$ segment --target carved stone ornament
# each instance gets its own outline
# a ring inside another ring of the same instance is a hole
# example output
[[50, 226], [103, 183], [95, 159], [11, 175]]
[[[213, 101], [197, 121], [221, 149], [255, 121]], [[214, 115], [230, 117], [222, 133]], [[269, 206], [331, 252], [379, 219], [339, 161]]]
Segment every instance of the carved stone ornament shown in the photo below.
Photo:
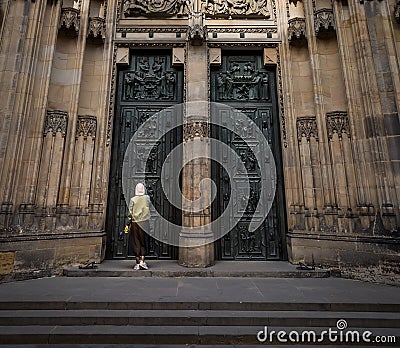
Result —
[[301, 18], [297, 17], [293, 18], [288, 21], [288, 38], [289, 42], [293, 43], [296, 42], [301, 42], [305, 40], [306, 40], [306, 25], [305, 18]]
[[62, 137], [65, 137], [67, 129], [68, 117], [68, 113], [64, 111], [58, 110], [47, 110], [47, 111], [44, 124], [43, 135], [46, 136], [46, 135], [51, 132], [55, 137], [57, 132], [61, 133]]
[[268, 0], [201, 0], [201, 9], [207, 16], [212, 17], [250, 17], [263, 17], [270, 18], [270, 13], [267, 8]]
[[158, 56], [143, 56], [138, 58], [135, 70], [133, 71], [127, 71], [124, 75], [124, 100], [174, 100], [175, 96], [175, 86], [177, 79], [175, 71], [168, 71], [166, 57]]
[[318, 142], [318, 130], [317, 126], [316, 117], [314, 116], [305, 116], [301, 117], [297, 117], [297, 127], [298, 141], [301, 142], [303, 137], [305, 137], [308, 143], [310, 141], [311, 137], [314, 137]]
[[199, 12], [197, 12], [190, 15], [189, 22], [190, 23], [188, 28], [187, 35], [188, 38], [191, 43], [196, 46], [202, 45], [207, 36], [207, 32], [206, 29], [203, 24], [203, 13]]
[[332, 9], [323, 8], [323, 9], [316, 10], [314, 14], [314, 25], [316, 36], [318, 36], [322, 33], [330, 33], [335, 32], [336, 28], [333, 11]]
[[92, 116], [86, 115], [84, 116], [78, 116], [76, 134], [76, 138], [83, 136], [86, 140], [88, 136], [89, 137], [95, 138], [96, 134], [97, 125], [97, 121], [96, 116]]
[[146, 16], [150, 17], [159, 16], [183, 16], [188, 14], [190, 7], [191, 1], [187, 0], [124, 0], [123, 5], [123, 11], [126, 17], [135, 16]]
[[261, 71], [255, 69], [255, 63], [250, 61], [239, 59], [232, 59], [229, 64], [227, 71], [218, 73], [216, 77], [217, 95], [216, 94], [217, 100], [270, 100], [269, 85], [269, 76], [267, 72]]
[[398, 0], [395, 6], [394, 7], [394, 15], [395, 17], [397, 22], [400, 23], [400, 0]]
[[205, 121], [195, 121], [193, 122], [185, 123], [183, 128], [184, 140], [187, 141], [195, 138], [196, 137], [204, 138], [209, 137], [210, 127], [209, 123]]
[[99, 38], [103, 40], [105, 39], [105, 19], [100, 17], [90, 17], [89, 20], [89, 26], [87, 35], [88, 37]]
[[60, 21], [59, 28], [64, 28], [64, 29], [73, 31], [77, 34], [78, 34], [80, 25], [80, 13], [79, 9], [73, 8], [71, 7], [61, 8], [61, 16]]
[[327, 124], [328, 136], [329, 140], [332, 140], [334, 133], [338, 134], [339, 139], [343, 139], [342, 138], [343, 133], [346, 133], [349, 138], [351, 136], [349, 120], [347, 112], [343, 111], [335, 111], [333, 112], [329, 112], [326, 114]]

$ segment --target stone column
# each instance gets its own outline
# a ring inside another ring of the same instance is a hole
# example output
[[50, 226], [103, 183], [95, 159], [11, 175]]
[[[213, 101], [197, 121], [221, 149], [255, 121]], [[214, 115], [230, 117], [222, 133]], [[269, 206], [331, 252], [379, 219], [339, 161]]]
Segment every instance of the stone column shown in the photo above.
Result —
[[184, 131], [183, 162], [185, 163], [190, 159], [196, 157], [200, 154], [204, 154], [204, 158], [196, 158], [190, 161], [184, 166], [182, 183], [183, 195], [188, 201], [183, 204], [182, 229], [180, 236], [179, 264], [188, 267], [206, 267], [214, 264], [214, 247], [211, 230], [205, 226], [211, 222], [211, 205], [199, 211], [193, 211], [194, 206], [193, 201], [201, 197], [209, 197], [211, 193], [211, 187], [209, 183], [202, 185], [202, 192], [199, 187], [201, 181], [211, 177], [211, 161], [206, 158], [210, 154], [209, 133], [209, 112], [208, 108], [209, 90], [208, 74], [209, 70], [208, 47], [203, 43], [195, 42], [199, 45], [191, 45], [189, 41], [186, 47], [185, 72], [185, 95], [187, 104], [185, 108]]

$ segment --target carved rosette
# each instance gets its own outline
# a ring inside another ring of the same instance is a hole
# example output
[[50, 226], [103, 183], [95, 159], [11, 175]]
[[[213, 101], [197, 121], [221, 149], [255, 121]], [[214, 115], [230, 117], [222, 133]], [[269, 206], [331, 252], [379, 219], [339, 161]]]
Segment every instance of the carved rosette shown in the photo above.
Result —
[[314, 116], [305, 116], [301, 117], [297, 117], [297, 127], [298, 141], [301, 142], [303, 137], [305, 137], [308, 143], [310, 141], [311, 137], [314, 137], [318, 142], [318, 130], [317, 126], [316, 117]]
[[204, 13], [209, 17], [226, 18], [233, 17], [237, 18], [250, 17], [259, 17], [270, 18], [270, 13], [267, 8], [269, 1], [267, 0], [232, 0], [228, 1], [224, 0], [201, 0], [201, 8]]
[[62, 8], [60, 21], [59, 28], [65, 28], [66, 30], [70, 30], [76, 32], [74, 33], [78, 34], [80, 25], [80, 13], [79, 9], [74, 8], [70, 7], [65, 7], [67, 8]]
[[209, 137], [210, 130], [210, 126], [208, 122], [204, 121], [190, 121], [187, 123], [185, 123], [183, 127], [184, 141], [192, 140], [196, 137], [205, 138]]
[[90, 17], [89, 20], [89, 26], [87, 35], [88, 37], [99, 38], [103, 40], [105, 39], [105, 19], [100, 17]]
[[334, 133], [338, 134], [339, 139], [343, 139], [342, 138], [343, 133], [346, 133], [349, 138], [351, 136], [349, 120], [347, 112], [343, 111], [335, 111], [333, 112], [327, 112], [326, 116], [328, 135], [329, 140], [332, 140]]
[[97, 124], [97, 120], [96, 116], [92, 116], [87, 115], [83, 116], [78, 116], [76, 134], [76, 139], [81, 136], [83, 136], [85, 140], [89, 137], [95, 138], [96, 134]]
[[46, 135], [51, 132], [55, 137], [57, 132], [61, 133], [62, 137], [65, 137], [67, 129], [68, 117], [68, 113], [64, 111], [58, 110], [48, 110], [46, 114], [44, 125], [43, 134], [43, 136], [47, 136]]
[[397, 22], [400, 23], [400, 0], [398, 0], [396, 5], [394, 7], [394, 15], [396, 19]]
[[293, 43], [296, 42], [300, 42], [306, 40], [306, 25], [305, 18], [295, 17], [297, 18], [293, 18], [288, 21], [288, 38], [289, 42]]
[[330, 33], [335, 32], [336, 28], [333, 11], [332, 9], [323, 8], [323, 9], [316, 10], [314, 13], [314, 25], [316, 36], [318, 36], [322, 33]]
[[124, 0], [123, 5], [123, 12], [126, 17], [137, 16], [155, 17], [158, 16], [176, 16], [180, 17], [188, 14], [189, 10], [189, 6], [190, 2], [186, 0], [162, 0], [164, 1], [156, 0], [138, 0], [134, 1], [128, 0]]

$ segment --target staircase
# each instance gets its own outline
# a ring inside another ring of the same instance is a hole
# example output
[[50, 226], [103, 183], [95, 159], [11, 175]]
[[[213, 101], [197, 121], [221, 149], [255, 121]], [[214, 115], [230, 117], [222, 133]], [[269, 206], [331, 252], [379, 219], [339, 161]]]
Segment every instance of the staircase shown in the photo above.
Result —
[[[371, 341], [360, 346], [377, 346], [374, 342], [376, 336], [394, 336], [397, 342], [385, 343], [381, 346], [400, 346], [400, 304], [365, 303], [289, 302], [253, 302], [203, 301], [197, 302], [181, 301], [140, 301], [134, 302], [112, 301], [97, 300], [58, 301], [54, 300], [36, 302], [23, 300], [0, 302], [0, 344], [133, 344], [139, 347], [170, 345], [260, 345], [256, 335], [267, 326], [268, 333], [284, 330], [288, 333], [295, 330], [301, 335], [304, 330], [316, 332], [316, 340], [321, 339], [321, 332], [330, 328], [337, 331], [338, 319], [346, 320], [348, 330], [359, 330], [360, 334], [367, 330], [372, 331]], [[334, 346], [343, 345], [352, 346], [351, 342], [339, 341], [338, 335], [338, 341], [332, 342], [326, 338], [321, 342], [304, 342], [301, 346]], [[275, 333], [272, 341], [265, 341], [265, 345], [289, 345], [294, 343], [279, 341]], [[265, 335], [261, 333], [259, 338], [263, 339]]]

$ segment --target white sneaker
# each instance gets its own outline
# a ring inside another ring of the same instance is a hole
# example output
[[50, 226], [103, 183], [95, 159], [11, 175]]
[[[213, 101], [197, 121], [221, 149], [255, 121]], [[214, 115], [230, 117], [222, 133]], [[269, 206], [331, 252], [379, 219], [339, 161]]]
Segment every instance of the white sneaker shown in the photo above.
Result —
[[139, 266], [142, 270], [143, 269], [147, 270], [148, 268], [147, 264], [143, 261], [140, 261]]
[[135, 270], [139, 270], [140, 268], [139, 264], [134, 264], [136, 265], [132, 268]]

